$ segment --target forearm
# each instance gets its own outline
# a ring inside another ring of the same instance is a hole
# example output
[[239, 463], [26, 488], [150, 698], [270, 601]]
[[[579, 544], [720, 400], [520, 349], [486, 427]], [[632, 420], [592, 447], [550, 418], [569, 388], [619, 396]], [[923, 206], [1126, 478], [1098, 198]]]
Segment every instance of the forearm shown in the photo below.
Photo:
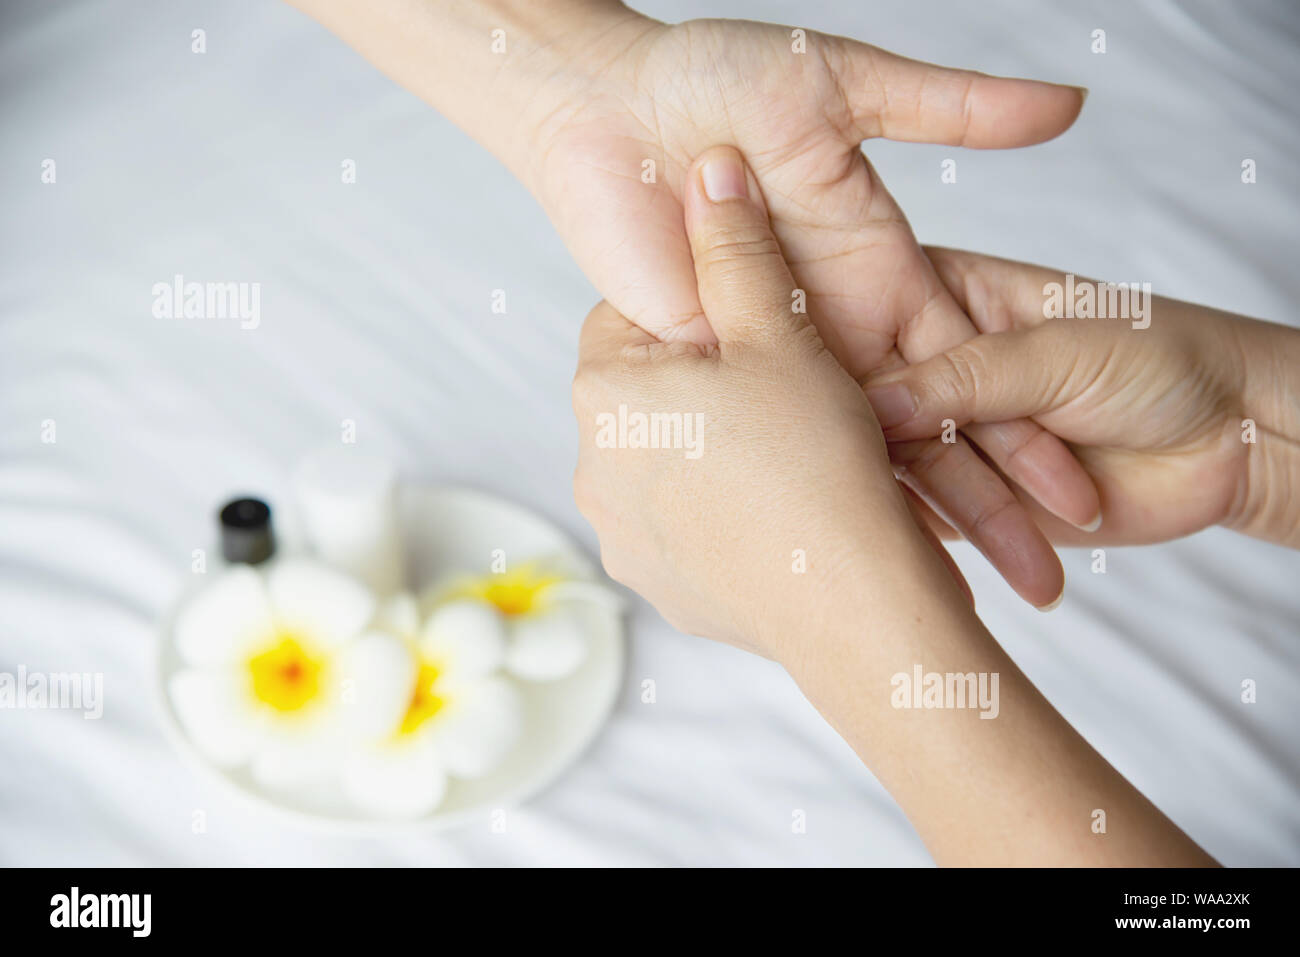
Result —
[[[806, 694], [898, 801], [939, 863], [954, 865], [1208, 865], [1214, 862], [1099, 756], [1047, 703], [982, 627], [934, 557], [894, 551], [861, 579], [872, 583], [868, 600], [847, 599], [838, 632], [825, 635], [788, 667]], [[973, 698], [962, 700], [957, 687], [976, 690]], [[1104, 812], [1105, 832], [1097, 833], [1098, 810]], [[928, 675], [944, 676], [939, 689]]]
[[1229, 320], [1241, 380], [1242, 410], [1239, 439], [1246, 445], [1245, 480], [1227, 524], [1241, 533], [1294, 548], [1300, 548], [1300, 330], [1275, 324], [1233, 316]]
[[581, 88], [587, 75], [620, 49], [620, 38], [651, 22], [613, 0], [288, 0], [363, 54], [375, 67], [437, 109], [482, 144], [527, 183], [530, 174], [529, 157], [535, 128], [571, 100], [570, 93]]

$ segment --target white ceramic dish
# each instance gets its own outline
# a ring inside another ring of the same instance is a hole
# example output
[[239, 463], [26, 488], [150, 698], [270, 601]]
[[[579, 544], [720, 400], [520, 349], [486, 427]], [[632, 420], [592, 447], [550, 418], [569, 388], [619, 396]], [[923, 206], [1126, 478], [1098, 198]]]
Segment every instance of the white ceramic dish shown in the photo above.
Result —
[[[494, 812], [521, 804], [551, 783], [579, 758], [605, 723], [623, 681], [624, 643], [622, 615], [609, 604], [592, 602], [584, 606], [590, 654], [575, 673], [558, 681], [545, 683], [517, 682], [525, 706], [525, 729], [518, 746], [494, 773], [474, 781], [453, 780], [441, 805], [426, 817], [397, 821], [367, 817], [339, 795], [318, 790], [272, 794], [256, 786], [244, 768], [228, 771], [213, 766], [199, 754], [180, 726], [165, 687], [181, 663], [173, 642], [171, 614], [165, 623], [159, 645], [155, 689], [169, 735], [192, 763], [230, 788], [240, 798], [313, 826], [360, 833], [397, 829], [449, 827], [479, 819], [487, 826]], [[563, 555], [567, 563], [591, 576], [595, 567], [564, 533], [544, 519], [517, 505], [474, 490], [409, 484], [402, 489], [399, 510], [404, 537], [409, 583], [417, 594], [452, 573], [487, 573], [495, 550], [503, 550], [509, 564], [541, 557]]]

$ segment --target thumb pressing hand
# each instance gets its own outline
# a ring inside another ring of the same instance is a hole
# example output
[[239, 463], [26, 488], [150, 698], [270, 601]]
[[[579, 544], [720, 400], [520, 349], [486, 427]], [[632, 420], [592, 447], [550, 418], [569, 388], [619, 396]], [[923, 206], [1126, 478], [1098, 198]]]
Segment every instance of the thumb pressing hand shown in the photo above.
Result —
[[730, 147], [714, 147], [699, 156], [688, 173], [685, 200], [685, 222], [695, 266], [700, 302], [720, 343], [763, 343], [787, 337], [809, 328], [807, 316], [793, 310], [795, 284], [769, 223], [768, 213], [754, 177], [738, 151]]

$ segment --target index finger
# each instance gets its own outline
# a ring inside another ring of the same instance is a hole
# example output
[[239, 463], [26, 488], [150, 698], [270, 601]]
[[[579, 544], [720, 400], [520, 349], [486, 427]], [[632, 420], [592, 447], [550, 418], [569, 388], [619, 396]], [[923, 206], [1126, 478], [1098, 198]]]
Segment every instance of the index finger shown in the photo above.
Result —
[[629, 346], [646, 346], [659, 342], [657, 338], [626, 318], [607, 301], [602, 300], [588, 314], [581, 330], [579, 344], [579, 368], [588, 363], [605, 361], [616, 356]]

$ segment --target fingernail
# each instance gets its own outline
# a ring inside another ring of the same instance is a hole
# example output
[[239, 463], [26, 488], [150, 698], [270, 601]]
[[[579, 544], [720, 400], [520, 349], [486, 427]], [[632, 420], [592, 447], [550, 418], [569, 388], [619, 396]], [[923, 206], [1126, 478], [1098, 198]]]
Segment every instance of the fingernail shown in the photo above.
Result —
[[1064, 597], [1064, 589], [1063, 587], [1061, 594], [1053, 601], [1047, 605], [1037, 606], [1037, 610], [1044, 613], [1051, 612], [1061, 605]]
[[889, 429], [901, 425], [911, 419], [916, 411], [916, 404], [911, 392], [904, 383], [896, 382], [866, 390], [866, 396], [876, 414], [882, 429]]
[[1081, 95], [1081, 107], [1085, 103], [1090, 91], [1088, 87], [1075, 87], [1080, 91]]
[[730, 199], [748, 197], [748, 189], [746, 172], [738, 154], [732, 150], [719, 150], [704, 163], [701, 169], [701, 177], [705, 192], [708, 198], [715, 203]]
[[1099, 511], [1095, 518], [1090, 522], [1084, 525], [1076, 525], [1081, 531], [1089, 533], [1097, 531], [1100, 527], [1102, 523], [1102, 513]]

